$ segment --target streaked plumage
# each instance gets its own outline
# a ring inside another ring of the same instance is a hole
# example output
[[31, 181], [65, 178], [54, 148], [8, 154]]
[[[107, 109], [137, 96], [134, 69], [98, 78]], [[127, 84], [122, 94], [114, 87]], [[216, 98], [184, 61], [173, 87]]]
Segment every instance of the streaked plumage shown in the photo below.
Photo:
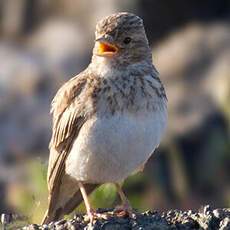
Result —
[[[119, 182], [125, 179], [128, 175], [137, 170], [145, 163], [159, 144], [166, 125], [167, 113], [165, 91], [159, 79], [157, 72], [152, 64], [151, 53], [144, 30], [142, 19], [130, 13], [119, 13], [108, 17], [99, 22], [96, 28], [96, 39], [116, 46], [118, 50], [110, 55], [98, 55], [97, 42], [94, 49], [92, 61], [86, 70], [70, 80], [61, 87], [53, 100], [51, 111], [53, 115], [53, 132], [50, 144], [50, 154], [48, 171], [49, 207], [43, 222], [46, 223], [59, 218], [73, 210], [81, 201], [78, 185], [79, 180], [84, 184], [87, 192], [91, 192], [98, 184], [109, 182]], [[130, 44], [121, 44], [127, 36], [132, 39]]]

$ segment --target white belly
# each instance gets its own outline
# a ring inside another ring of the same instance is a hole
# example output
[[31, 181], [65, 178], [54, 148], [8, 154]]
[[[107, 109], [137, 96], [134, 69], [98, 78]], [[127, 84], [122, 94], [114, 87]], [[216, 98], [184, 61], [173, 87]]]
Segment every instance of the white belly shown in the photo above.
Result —
[[161, 137], [166, 125], [166, 110], [159, 112], [149, 113], [132, 116], [130, 114], [116, 115], [109, 117], [100, 118], [94, 117], [86, 122], [81, 129], [77, 138], [74, 143], [66, 162], [66, 173], [68, 174], [77, 180], [99, 183], [112, 182], [117, 182], [123, 180], [134, 171], [138, 169], [144, 162], [146, 162], [160, 142]]

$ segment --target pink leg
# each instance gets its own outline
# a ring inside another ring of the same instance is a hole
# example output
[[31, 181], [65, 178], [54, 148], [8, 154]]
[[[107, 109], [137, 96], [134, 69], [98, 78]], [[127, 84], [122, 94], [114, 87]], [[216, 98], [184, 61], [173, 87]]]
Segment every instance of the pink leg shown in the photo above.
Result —
[[126, 213], [131, 216], [133, 213], [132, 207], [131, 206], [127, 198], [122, 189], [120, 184], [116, 183], [115, 185], [116, 185], [117, 190], [122, 202], [122, 205], [117, 208], [117, 211], [122, 211]]
[[78, 185], [82, 195], [85, 205], [87, 213], [88, 216], [90, 220], [90, 224], [93, 224], [94, 216], [94, 212], [92, 208], [91, 207], [87, 194], [83, 185], [81, 182], [78, 182]]

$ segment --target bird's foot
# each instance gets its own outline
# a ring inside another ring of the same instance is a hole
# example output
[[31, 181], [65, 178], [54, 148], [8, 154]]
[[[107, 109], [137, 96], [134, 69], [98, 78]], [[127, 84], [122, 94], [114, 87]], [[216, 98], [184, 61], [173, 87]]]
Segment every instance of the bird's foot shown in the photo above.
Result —
[[92, 210], [87, 211], [87, 215], [85, 217], [85, 221], [89, 221], [91, 227], [93, 224], [94, 224], [97, 219], [108, 219], [109, 214], [105, 213], [97, 213], [94, 209], [90, 209]]
[[87, 215], [85, 215], [84, 219], [86, 220], [84, 221], [89, 221], [91, 227], [93, 225], [96, 218], [97, 217], [96, 214], [95, 210], [91, 209], [89, 210], [87, 210]]
[[115, 216], [122, 217], [133, 217], [134, 211], [130, 205], [129, 203], [125, 203], [116, 207], [115, 208], [114, 213], [117, 215]]

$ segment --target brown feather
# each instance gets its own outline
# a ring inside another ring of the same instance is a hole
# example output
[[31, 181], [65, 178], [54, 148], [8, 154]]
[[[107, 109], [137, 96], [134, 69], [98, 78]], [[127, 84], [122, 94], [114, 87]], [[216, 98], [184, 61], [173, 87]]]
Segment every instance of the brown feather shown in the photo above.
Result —
[[[55, 221], [62, 218], [63, 216], [69, 214], [83, 201], [81, 193], [77, 184], [77, 181], [65, 174], [65, 175], [62, 176], [61, 182], [59, 186], [59, 193], [57, 193], [52, 198], [55, 202], [52, 203], [52, 207], [50, 206], [45, 215], [43, 219], [42, 224], [46, 224], [52, 221]], [[98, 185], [92, 184], [85, 184], [84, 186], [87, 193], [88, 194], [90, 194], [97, 186]]]
[[[71, 147], [81, 128], [87, 118], [87, 115], [83, 113], [79, 113], [80, 108], [74, 106], [79, 99], [79, 97], [87, 82], [87, 75], [83, 72], [70, 80], [61, 87], [52, 101], [51, 113], [53, 114], [53, 134], [50, 143], [50, 154], [49, 161], [47, 178], [49, 193], [49, 200], [48, 209], [43, 222], [45, 223], [57, 219], [73, 210], [82, 200], [76, 181], [65, 174], [65, 162]], [[88, 188], [92, 188], [91, 184]]]

